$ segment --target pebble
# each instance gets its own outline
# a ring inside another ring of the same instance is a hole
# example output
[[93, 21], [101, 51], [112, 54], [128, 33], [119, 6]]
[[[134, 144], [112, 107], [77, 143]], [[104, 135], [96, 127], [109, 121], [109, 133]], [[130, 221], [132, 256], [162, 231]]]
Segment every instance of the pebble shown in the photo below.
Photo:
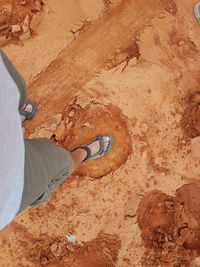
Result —
[[22, 28], [23, 32], [26, 33], [29, 29], [29, 25], [30, 19], [29, 15], [27, 15], [24, 20], [24, 22]]
[[161, 18], [165, 18], [166, 16], [166, 14], [164, 13], [162, 13], [157, 17]]
[[94, 128], [89, 122], [85, 122], [83, 125], [84, 127], [93, 128]]
[[25, 34], [29, 29], [30, 28], [26, 25], [24, 25], [23, 24], [22, 29]]
[[76, 26], [75, 24], [71, 30], [74, 34], [75, 33], [81, 29], [84, 24], [83, 22], [80, 22], [76, 24]]
[[57, 244], [53, 243], [50, 248], [52, 253], [54, 253], [58, 248]]
[[24, 42], [25, 41], [29, 39], [30, 37], [30, 31], [26, 31], [28, 32], [22, 34], [19, 38], [20, 40]]
[[141, 123], [139, 127], [142, 132], [147, 132], [149, 128], [149, 126], [145, 123]]
[[41, 3], [40, 1], [35, 1], [33, 5], [31, 10], [33, 13], [36, 12], [40, 12], [42, 8]]
[[73, 110], [71, 112], [70, 110], [69, 117], [74, 117], [75, 113]]
[[40, 263], [42, 264], [40, 265], [47, 265], [49, 262], [47, 257], [45, 256], [44, 255], [41, 259]]
[[135, 57], [129, 61], [129, 66], [131, 67], [136, 65], [137, 63], [137, 58]]
[[25, 5], [27, 4], [27, 0], [20, 0], [20, 5], [24, 6]]
[[178, 44], [179, 46], [183, 46], [185, 43], [185, 41], [181, 40]]
[[21, 29], [20, 25], [12, 25], [11, 31], [12, 33], [16, 33], [21, 31]]
[[176, 78], [180, 78], [182, 75], [180, 72], [176, 71], [175, 72]]

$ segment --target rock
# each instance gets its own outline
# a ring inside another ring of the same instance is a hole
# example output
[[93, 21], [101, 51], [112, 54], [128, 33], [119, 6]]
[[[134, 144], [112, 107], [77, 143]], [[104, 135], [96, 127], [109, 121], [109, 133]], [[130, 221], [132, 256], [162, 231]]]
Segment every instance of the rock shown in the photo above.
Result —
[[185, 43], [185, 41], [181, 40], [178, 44], [179, 46], [183, 46]]
[[53, 243], [50, 248], [52, 253], [55, 253], [53, 252], [57, 251], [58, 248], [57, 244]]
[[75, 113], [73, 110], [71, 112], [70, 110], [69, 117], [74, 117]]
[[166, 16], [166, 14], [164, 13], [162, 13], [157, 17], [161, 18], [165, 18]]
[[176, 78], [180, 78], [182, 75], [179, 71], [175, 71]]
[[95, 127], [93, 126], [88, 122], [85, 122], [83, 125], [84, 127], [93, 128]]
[[24, 6], [25, 5], [27, 4], [27, 0], [20, 0], [20, 5]]
[[24, 20], [24, 24], [26, 25], [29, 25], [30, 20], [30, 16], [28, 15], [27, 14]]
[[33, 4], [31, 10], [33, 13], [36, 13], [41, 11], [42, 7], [41, 1], [40, 0], [36, 0]]
[[144, 123], [141, 123], [139, 127], [141, 131], [146, 133], [148, 131], [149, 127], [146, 123], [142, 122]]
[[22, 29], [25, 34], [29, 29], [30, 28], [26, 25], [24, 25], [23, 24]]
[[16, 33], [21, 31], [21, 29], [20, 25], [12, 25], [11, 31], [12, 33]]
[[84, 24], [83, 22], [80, 22], [76, 24], [76, 26], [75, 24], [71, 30], [74, 34], [75, 33], [81, 29]]
[[20, 40], [24, 42], [25, 41], [29, 39], [30, 37], [30, 31], [26, 31], [28, 32], [22, 34], [19, 38]]
[[47, 257], [45, 256], [44, 255], [41, 259], [40, 263], [42, 264], [40, 265], [47, 265], [49, 262]]
[[29, 15], [27, 15], [24, 20], [24, 22], [22, 28], [23, 32], [26, 33], [29, 29], [30, 19]]
[[137, 58], [135, 57], [129, 61], [129, 66], [131, 67], [136, 65], [137, 63]]
[[30, 22], [30, 28], [34, 31], [36, 31], [37, 27], [38, 28], [40, 21], [40, 16], [36, 14], [33, 14], [33, 16]]

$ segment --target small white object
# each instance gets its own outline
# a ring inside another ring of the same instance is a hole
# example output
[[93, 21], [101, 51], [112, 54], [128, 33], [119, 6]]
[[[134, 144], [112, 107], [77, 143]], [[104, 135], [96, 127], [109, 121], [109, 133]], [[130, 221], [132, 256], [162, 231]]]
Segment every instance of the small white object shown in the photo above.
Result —
[[75, 243], [76, 241], [76, 236], [72, 235], [69, 233], [68, 234], [67, 232], [66, 237], [68, 240], [68, 242]]

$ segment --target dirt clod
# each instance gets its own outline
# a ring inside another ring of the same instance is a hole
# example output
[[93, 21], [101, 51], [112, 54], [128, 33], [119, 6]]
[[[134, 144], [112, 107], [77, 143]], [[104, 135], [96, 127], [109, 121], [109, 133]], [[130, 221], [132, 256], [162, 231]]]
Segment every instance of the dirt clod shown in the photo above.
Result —
[[[151, 257], [152, 264], [162, 264], [165, 262], [172, 262], [178, 266], [184, 261], [189, 265], [191, 260], [200, 255], [200, 253], [196, 251], [200, 246], [200, 183], [186, 184], [176, 191], [176, 197], [170, 197], [158, 191], [151, 191], [145, 195], [141, 202], [137, 213], [139, 226], [142, 231], [142, 237], [145, 245], [151, 256], [154, 255], [154, 258]], [[144, 255], [143, 262], [144, 263], [150, 259]]]
[[185, 134], [189, 137], [193, 138], [199, 136], [200, 134], [200, 92], [197, 92], [189, 98], [188, 103], [188, 105], [184, 112], [184, 114], [182, 118], [181, 125], [183, 129]]

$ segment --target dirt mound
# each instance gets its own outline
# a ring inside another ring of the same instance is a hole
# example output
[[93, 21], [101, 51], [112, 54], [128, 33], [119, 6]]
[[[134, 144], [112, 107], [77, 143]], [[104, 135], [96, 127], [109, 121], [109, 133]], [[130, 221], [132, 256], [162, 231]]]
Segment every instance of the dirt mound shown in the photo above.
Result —
[[155, 190], [146, 194], [143, 199], [139, 206], [138, 213], [138, 220], [139, 226], [142, 230], [142, 237], [147, 247], [151, 247], [151, 246], [160, 248], [165, 241], [165, 238], [171, 239], [172, 237], [175, 225], [174, 214], [175, 213], [174, 206], [174, 202], [173, 198], [168, 196], [161, 192]]
[[193, 138], [199, 136], [200, 136], [200, 92], [197, 92], [197, 93], [191, 96], [188, 101], [188, 105], [184, 112], [184, 114], [182, 118], [181, 125], [183, 129], [185, 134], [189, 137]]
[[4, 46], [10, 42], [17, 43], [20, 41], [24, 41], [30, 38], [31, 34], [33, 34], [35, 27], [39, 20], [39, 14], [42, 9], [42, 4], [43, 4], [41, 0], [17, 0], [19, 1], [11, 0], [2, 0], [0, 10], [0, 47]]
[[[14, 266], [22, 266], [22, 258], [24, 258], [23, 266], [39, 266], [74, 267], [106, 267], [104, 266], [114, 267], [116, 262], [118, 258], [118, 253], [121, 247], [121, 241], [117, 236], [113, 235], [106, 234], [102, 232], [94, 239], [88, 242], [82, 242], [75, 240], [73, 242], [69, 242], [66, 237], [56, 236], [50, 236], [47, 234], [43, 234], [36, 238], [32, 235], [27, 232], [26, 229], [17, 224], [13, 225], [14, 230], [18, 234], [18, 238], [17, 242], [21, 249], [20, 251], [22, 254], [17, 258]], [[3, 246], [6, 245], [6, 238]]]
[[106, 105], [106, 106], [99, 104], [92, 103], [83, 108], [77, 105], [73, 105], [66, 108], [64, 112], [63, 119], [60, 126], [55, 133], [54, 139], [56, 143], [60, 144], [69, 151], [73, 148], [87, 143], [99, 134], [112, 134], [114, 141], [112, 152], [102, 158], [98, 159], [98, 163], [95, 161], [90, 161], [83, 165], [77, 170], [77, 174], [83, 176], [88, 175], [94, 178], [99, 178], [115, 170], [125, 163], [132, 150], [131, 139], [128, 130], [125, 117], [120, 110], [120, 109], [112, 105]]
[[185, 185], [181, 188], [177, 190], [176, 195], [177, 200], [180, 205], [183, 205], [184, 209], [183, 209], [182, 213], [184, 216], [184, 223], [182, 223], [182, 227], [180, 232], [180, 236], [183, 236], [184, 240], [183, 246], [188, 249], [199, 249], [200, 245], [200, 183], [196, 184], [191, 184]]
[[200, 183], [195, 183], [191, 184], [185, 185], [176, 191], [176, 197], [171, 197], [159, 191], [153, 191], [146, 193], [141, 202], [137, 213], [139, 226], [142, 231], [142, 238], [147, 249], [148, 253], [144, 255], [143, 260], [144, 267], [148, 261], [148, 266], [156, 266], [160, 264], [163, 266], [172, 262], [177, 266], [184, 264], [183, 266], [190, 266], [190, 262], [196, 257], [200, 255], [198, 248], [200, 245], [200, 201]]

